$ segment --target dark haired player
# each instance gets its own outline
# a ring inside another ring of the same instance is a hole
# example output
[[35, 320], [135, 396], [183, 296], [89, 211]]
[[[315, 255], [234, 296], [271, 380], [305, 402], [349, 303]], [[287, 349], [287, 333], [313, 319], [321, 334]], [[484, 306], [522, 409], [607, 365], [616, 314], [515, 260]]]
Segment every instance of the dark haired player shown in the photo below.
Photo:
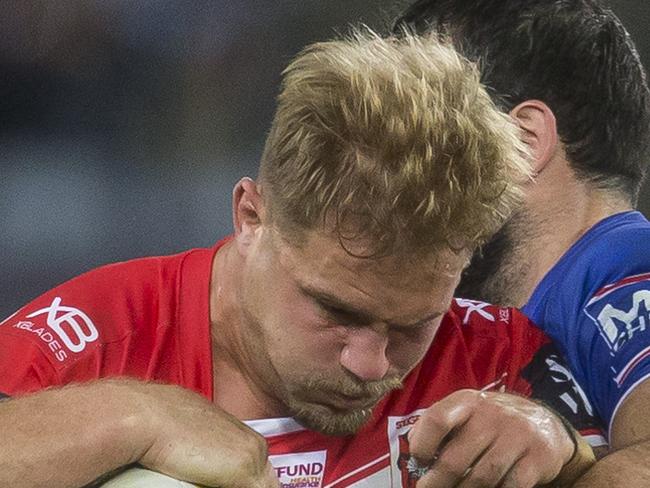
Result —
[[[534, 158], [535, 178], [528, 186], [524, 206], [474, 259], [463, 277], [457, 295], [520, 307], [559, 344], [596, 410], [609, 427], [610, 448], [621, 451], [607, 457], [592, 472], [612, 479], [638, 471], [639, 480], [650, 483], [650, 471], [643, 467], [650, 458], [650, 421], [646, 413], [650, 398], [650, 262], [650, 226], [644, 216], [633, 210], [646, 169], [650, 134], [649, 96], [644, 70], [628, 33], [612, 12], [594, 0], [419, 0], [409, 7], [395, 25], [395, 33], [407, 27], [419, 33], [438, 31], [448, 35], [462, 53], [480, 63], [481, 75], [494, 101], [517, 121]], [[584, 486], [597, 486], [586, 478]]]

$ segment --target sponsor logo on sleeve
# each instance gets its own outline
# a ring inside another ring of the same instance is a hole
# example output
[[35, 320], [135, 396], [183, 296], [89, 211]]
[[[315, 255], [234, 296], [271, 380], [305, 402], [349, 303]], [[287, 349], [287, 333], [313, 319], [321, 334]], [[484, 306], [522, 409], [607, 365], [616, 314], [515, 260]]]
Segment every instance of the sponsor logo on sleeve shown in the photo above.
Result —
[[43, 341], [54, 354], [59, 363], [65, 361], [68, 357], [68, 353], [62, 346], [62, 345], [52, 332], [50, 332], [47, 328], [41, 327], [37, 327], [33, 322], [27, 321], [19, 321], [12, 326], [15, 328], [29, 332], [33, 334]]
[[456, 298], [455, 300], [458, 306], [467, 309], [463, 319], [463, 325], [467, 325], [472, 315], [472, 314], [476, 313], [488, 321], [495, 322], [495, 316], [489, 311], [485, 309], [490, 306], [488, 303], [473, 300]]
[[499, 308], [499, 321], [501, 322], [508, 323], [510, 322], [511, 314], [509, 309], [505, 308]]
[[87, 344], [96, 340], [99, 336], [98, 331], [90, 318], [83, 312], [76, 308], [61, 305], [61, 297], [56, 297], [50, 306], [39, 310], [28, 315], [27, 318], [32, 318], [46, 314], [46, 320], [47, 324], [59, 337], [64, 344], [71, 352], [78, 353], [84, 350]]
[[615, 355], [626, 344], [648, 329], [650, 318], [650, 275], [645, 274], [637, 277], [627, 278], [604, 288], [595, 294], [585, 307], [584, 312], [594, 323], [598, 329], [601, 336], [610, 350], [610, 354]]
[[269, 456], [269, 459], [280, 482], [281, 488], [322, 488], [327, 452], [323, 450], [318, 451]]
[[[62, 305], [61, 297], [56, 297], [49, 306], [36, 311], [25, 316], [26, 319], [33, 319], [45, 315], [46, 326], [31, 320], [19, 320], [12, 324], [11, 327], [27, 332], [36, 336], [47, 345], [48, 349], [53, 352], [57, 361], [62, 362], [69, 358], [71, 353], [81, 353], [88, 344], [97, 340], [99, 336], [98, 330], [88, 315], [76, 308]], [[16, 313], [1, 323], [9, 325], [9, 319], [15, 318]]]

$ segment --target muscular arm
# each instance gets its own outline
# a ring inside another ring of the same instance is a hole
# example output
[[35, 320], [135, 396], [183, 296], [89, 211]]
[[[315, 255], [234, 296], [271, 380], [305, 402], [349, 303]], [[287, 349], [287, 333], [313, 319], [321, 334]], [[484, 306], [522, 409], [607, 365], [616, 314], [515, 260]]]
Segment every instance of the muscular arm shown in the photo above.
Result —
[[650, 486], [650, 417], [647, 412], [650, 404], [650, 380], [646, 380], [636, 387], [622, 405], [614, 420], [611, 432], [611, 453], [598, 461], [574, 486], [578, 488], [610, 488], [614, 486], [623, 486], [632, 488]]
[[69, 488], [84, 486], [104, 474], [125, 465], [137, 462], [148, 468], [186, 481], [225, 488], [253, 487], [258, 488], [277, 487], [278, 481], [268, 460], [265, 439], [197, 393], [175, 386], [121, 379], [109, 380], [48, 390], [20, 398], [0, 401], [0, 429], [2, 441], [0, 452], [0, 486]]
[[52, 389], [23, 398], [0, 401], [0, 430], [3, 440], [0, 452], [0, 486], [14, 486], [35, 487], [39, 486], [64, 487], [81, 486], [90, 482], [102, 474], [135, 461], [140, 458], [151, 441], [144, 436], [144, 419], [140, 417], [135, 382], [129, 381], [104, 381], [91, 384]]

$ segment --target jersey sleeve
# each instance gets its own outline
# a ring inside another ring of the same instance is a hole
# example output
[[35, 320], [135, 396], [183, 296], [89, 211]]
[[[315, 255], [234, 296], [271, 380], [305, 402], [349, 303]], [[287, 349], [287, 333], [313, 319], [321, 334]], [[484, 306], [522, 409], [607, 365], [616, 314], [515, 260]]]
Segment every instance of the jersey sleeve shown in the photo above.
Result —
[[619, 407], [636, 386], [650, 378], [650, 274], [642, 274], [625, 278], [604, 287], [593, 294], [586, 302], [578, 317], [578, 326], [582, 337], [581, 344], [580, 358], [589, 378], [589, 394], [603, 418], [608, 420], [610, 425]]
[[565, 359], [548, 337], [527, 317], [516, 309], [493, 306], [483, 302], [463, 299], [455, 299], [451, 309], [462, 324], [464, 339], [472, 356], [472, 369], [480, 389], [502, 391], [523, 396], [543, 403], [565, 418], [594, 446], [605, 444], [602, 428], [602, 423], [595, 413], [585, 394], [567, 365]]
[[543, 403], [568, 420], [588, 441], [593, 447], [606, 444], [602, 427], [602, 422], [595, 412], [583, 390], [570, 370], [565, 359], [549, 338], [524, 315], [515, 309], [509, 309], [511, 318], [510, 330], [511, 336], [511, 350], [508, 359], [508, 383], [512, 391]]
[[[96, 290], [96, 285], [91, 278], [83, 277], [61, 285], [37, 298], [0, 323], [0, 392], [12, 397], [18, 396], [65, 383], [89, 379], [93, 374], [92, 361], [100, 352], [103, 337], [97, 324], [95, 307], [90, 305]], [[71, 371], [77, 371], [78, 375], [71, 375]], [[81, 288], [87, 286], [87, 290], [82, 292]]]
[[134, 279], [134, 264], [118, 263], [93, 270], [58, 286], [40, 296], [0, 323], [0, 391], [8, 396], [18, 396], [52, 386], [95, 380], [102, 377], [119, 375], [127, 369], [134, 370], [136, 359], [142, 356], [142, 370], [146, 371], [148, 357], [137, 353], [153, 335], [141, 325], [137, 329], [135, 323], [156, 323], [143, 318], [142, 309], [157, 311], [155, 306], [142, 306], [149, 292]]
[[60, 384], [58, 374], [46, 354], [40, 349], [36, 343], [29, 341], [24, 341], [20, 334], [13, 331], [7, 326], [0, 325], [0, 398], [11, 397], [40, 390], [46, 387]]

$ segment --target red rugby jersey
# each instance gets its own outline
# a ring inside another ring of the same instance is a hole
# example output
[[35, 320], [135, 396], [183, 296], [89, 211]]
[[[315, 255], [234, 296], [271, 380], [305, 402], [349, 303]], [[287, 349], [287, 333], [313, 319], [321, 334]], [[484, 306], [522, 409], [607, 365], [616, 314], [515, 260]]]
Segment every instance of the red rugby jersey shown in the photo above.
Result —
[[[146, 258], [100, 267], [48, 291], [0, 323], [0, 392], [7, 396], [18, 396], [50, 386], [120, 376], [178, 384], [213, 399], [213, 386], [209, 315], [209, 288], [212, 260], [220, 244], [211, 249], [196, 249], [172, 256]], [[457, 298], [443, 321], [425, 358], [407, 377], [404, 388], [388, 395], [375, 409], [372, 419], [356, 436], [332, 437], [307, 430], [291, 419], [265, 419], [246, 422], [267, 437], [272, 461], [284, 488], [321, 487], [406, 487], [412, 485], [405, 434], [424, 408], [454, 391], [465, 388], [502, 390], [540, 399], [559, 411], [596, 444], [601, 438], [589, 404], [547, 337], [518, 311]]]

